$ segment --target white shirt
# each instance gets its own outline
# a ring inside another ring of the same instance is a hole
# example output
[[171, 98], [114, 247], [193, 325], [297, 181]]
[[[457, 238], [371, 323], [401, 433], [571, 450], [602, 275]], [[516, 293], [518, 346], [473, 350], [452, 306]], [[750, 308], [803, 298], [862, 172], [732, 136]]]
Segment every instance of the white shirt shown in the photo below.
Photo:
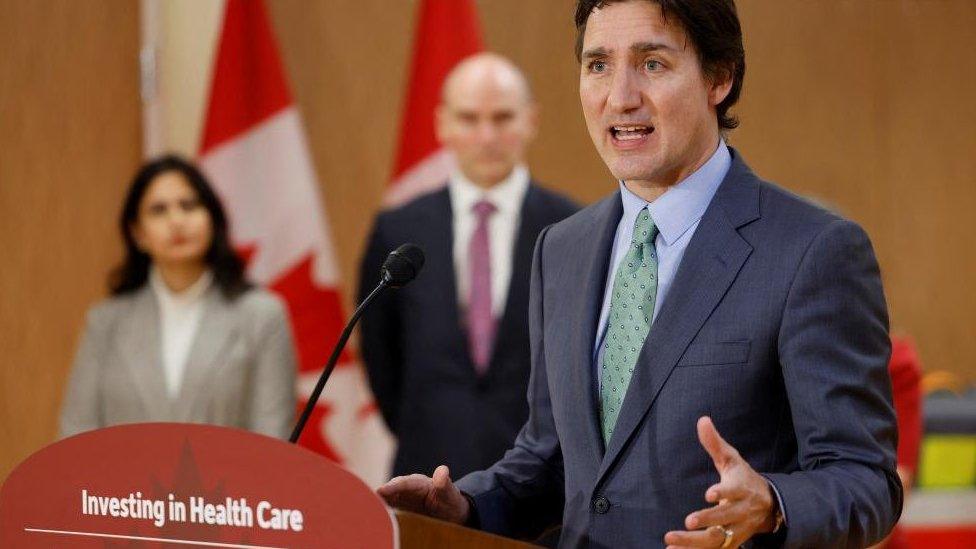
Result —
[[190, 349], [199, 327], [204, 307], [205, 294], [212, 284], [212, 272], [206, 271], [187, 289], [178, 293], [171, 291], [154, 267], [150, 274], [150, 283], [159, 303], [162, 352], [162, 362], [167, 392], [171, 398], [176, 398], [180, 389]]
[[488, 200], [496, 207], [496, 211], [488, 217], [490, 248], [492, 311], [495, 318], [501, 318], [504, 309], [512, 274], [515, 241], [524, 197], [529, 185], [528, 169], [520, 165], [515, 167], [509, 176], [488, 190], [477, 186], [457, 171], [451, 175], [448, 186], [453, 216], [453, 229], [454, 233], [453, 256], [457, 283], [458, 301], [464, 311], [467, 307], [471, 285], [468, 255], [470, 240], [477, 226], [478, 219], [472, 208], [479, 200]]

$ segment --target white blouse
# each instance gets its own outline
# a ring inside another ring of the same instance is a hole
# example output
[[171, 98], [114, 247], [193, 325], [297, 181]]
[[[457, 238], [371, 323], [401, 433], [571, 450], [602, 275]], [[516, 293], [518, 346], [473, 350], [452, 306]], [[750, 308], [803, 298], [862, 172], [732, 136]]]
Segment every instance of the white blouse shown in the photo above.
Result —
[[174, 292], [168, 287], [154, 266], [150, 274], [150, 283], [158, 302], [160, 311], [161, 345], [161, 355], [167, 391], [170, 397], [175, 399], [179, 393], [186, 366], [186, 361], [200, 324], [204, 309], [204, 297], [212, 282], [212, 274], [209, 270], [204, 272], [197, 281], [184, 291]]

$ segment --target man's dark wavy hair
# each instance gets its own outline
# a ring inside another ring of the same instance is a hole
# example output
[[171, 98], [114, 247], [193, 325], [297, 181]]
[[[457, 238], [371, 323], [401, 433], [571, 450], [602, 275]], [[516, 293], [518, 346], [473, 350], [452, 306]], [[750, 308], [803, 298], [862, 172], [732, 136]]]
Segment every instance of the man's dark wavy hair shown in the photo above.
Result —
[[208, 211], [212, 226], [212, 241], [205, 255], [205, 261], [212, 271], [215, 283], [227, 299], [237, 298], [252, 286], [244, 276], [244, 264], [230, 246], [226, 216], [219, 200], [203, 173], [192, 163], [176, 155], [166, 155], [150, 161], [141, 167], [131, 182], [119, 220], [119, 227], [125, 246], [125, 257], [122, 263], [112, 271], [109, 277], [109, 286], [112, 295], [126, 294], [142, 287], [147, 281], [152, 259], [137, 246], [131, 230], [138, 218], [140, 205], [149, 186], [159, 175], [169, 172], [179, 172], [198, 196], [201, 204]]
[[676, 20], [684, 30], [694, 46], [704, 73], [709, 80], [716, 81], [727, 75], [734, 79], [728, 95], [717, 107], [718, 124], [722, 130], [731, 130], [739, 125], [738, 119], [727, 111], [738, 101], [745, 73], [745, 58], [741, 28], [734, 0], [578, 0], [575, 16], [577, 35], [575, 49], [577, 60], [581, 60], [583, 40], [588, 19], [592, 11], [610, 4], [628, 1], [646, 1], [659, 5], [666, 21]]

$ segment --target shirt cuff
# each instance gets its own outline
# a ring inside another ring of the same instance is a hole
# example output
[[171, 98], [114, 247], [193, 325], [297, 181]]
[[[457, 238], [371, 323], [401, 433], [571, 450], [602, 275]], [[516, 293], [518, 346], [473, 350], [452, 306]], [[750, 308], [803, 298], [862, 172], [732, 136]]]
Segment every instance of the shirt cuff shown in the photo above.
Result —
[[768, 478], [763, 475], [768, 484], [775, 495], [779, 509], [779, 512], [782, 514], [783, 520], [781, 527], [786, 527], [788, 523], [787, 515], [785, 506], [784, 506], [782, 497], [778, 489], [774, 483]]

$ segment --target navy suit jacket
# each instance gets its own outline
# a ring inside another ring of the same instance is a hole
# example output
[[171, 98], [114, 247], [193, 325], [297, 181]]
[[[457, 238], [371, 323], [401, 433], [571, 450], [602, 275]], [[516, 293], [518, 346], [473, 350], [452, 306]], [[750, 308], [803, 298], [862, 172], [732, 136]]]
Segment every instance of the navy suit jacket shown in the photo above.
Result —
[[378, 283], [380, 268], [388, 253], [404, 242], [413, 242], [425, 250], [426, 263], [418, 278], [405, 287], [382, 295], [362, 317], [361, 348], [370, 383], [384, 419], [399, 441], [392, 472], [396, 475], [420, 472], [431, 474], [436, 465], [448, 464], [453, 474], [461, 475], [490, 466], [510, 447], [529, 414], [525, 397], [530, 369], [527, 310], [533, 245], [542, 229], [573, 214], [579, 208], [562, 196], [531, 183], [523, 200], [513, 253], [513, 268], [506, 305], [497, 330], [495, 344], [487, 374], [480, 378], [474, 369], [458, 304], [453, 257], [453, 217], [448, 189], [436, 191], [378, 216], [361, 268], [360, 300]]
[[661, 545], [666, 531], [683, 529], [685, 515], [706, 506], [704, 493], [719, 477], [695, 433], [699, 416], [711, 415], [718, 430], [754, 468], [770, 480], [781, 494], [788, 524], [778, 535], [754, 537], [753, 545], [782, 544], [792, 547], [862, 547], [885, 536], [900, 515], [903, 492], [895, 471], [896, 426], [886, 365], [890, 351], [886, 310], [879, 270], [868, 236], [858, 225], [818, 208], [755, 176], [733, 149], [733, 164], [705, 213], [685, 253], [671, 289], [645, 341], [612, 437], [605, 449], [600, 432], [591, 360], [612, 242], [623, 209], [617, 193], [542, 232], [535, 247], [529, 311], [533, 365], [528, 394], [531, 412], [512, 449], [489, 469], [466, 476], [457, 483], [471, 498], [482, 529], [515, 536], [546, 525], [552, 511], [562, 511], [561, 547], [645, 547]]

